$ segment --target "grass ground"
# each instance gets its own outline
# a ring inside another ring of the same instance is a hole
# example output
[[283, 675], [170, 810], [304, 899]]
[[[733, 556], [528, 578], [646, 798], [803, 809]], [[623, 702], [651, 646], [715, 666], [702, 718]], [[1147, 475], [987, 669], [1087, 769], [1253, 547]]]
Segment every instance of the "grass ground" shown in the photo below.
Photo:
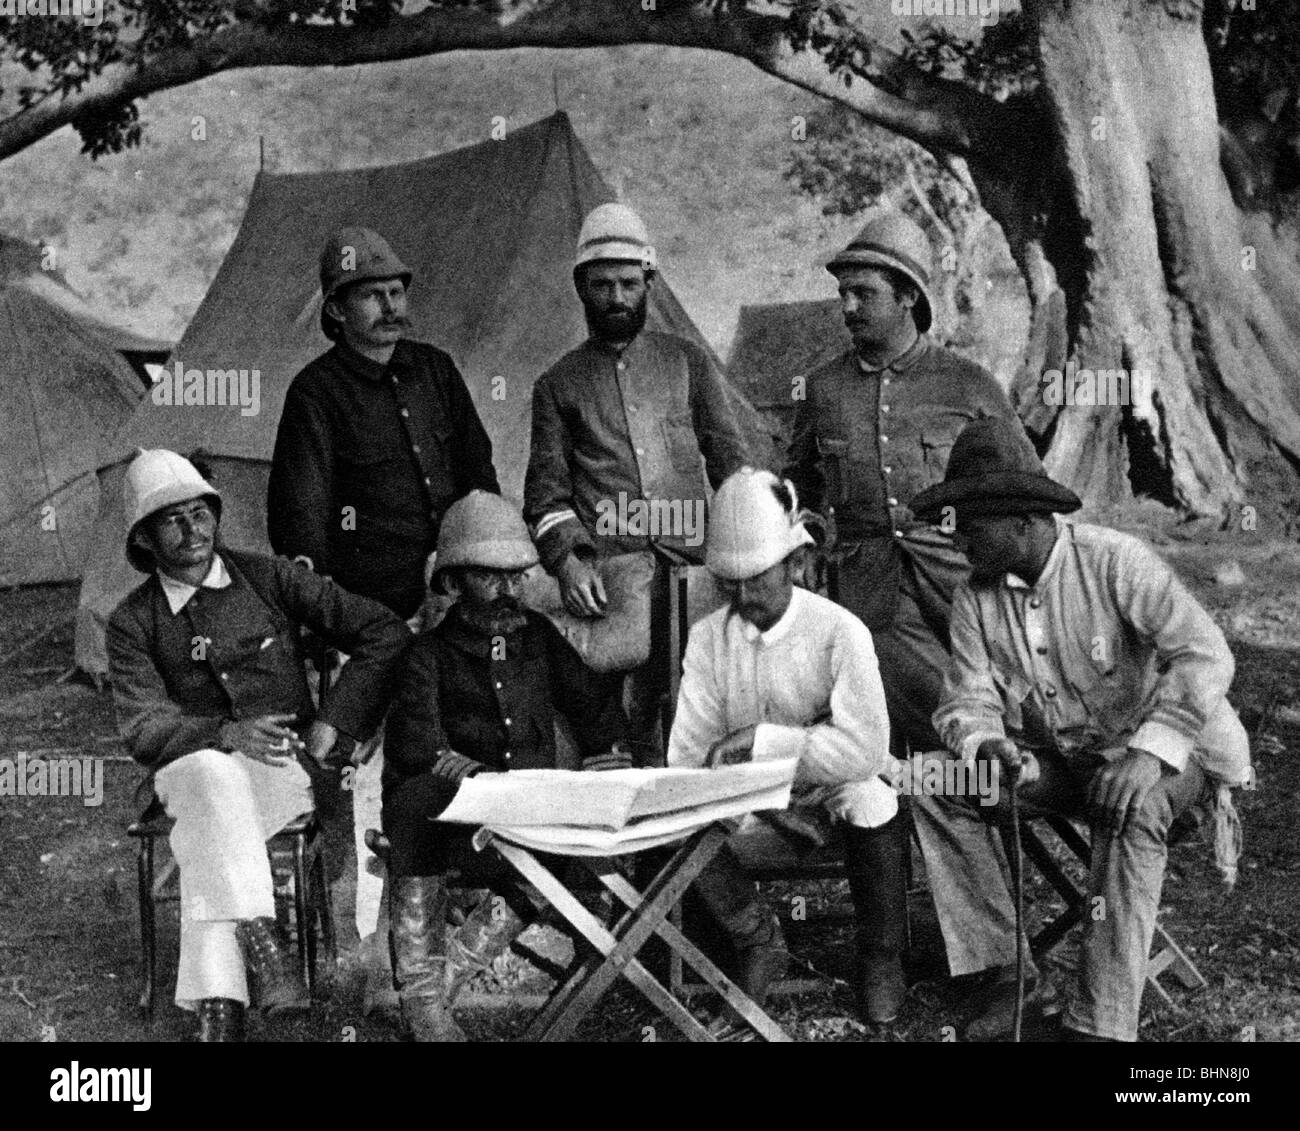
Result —
[[[133, 796], [138, 774], [115, 745], [108, 693], [60, 676], [72, 663], [70, 626], [0, 664], [0, 759], [21, 751], [108, 756], [103, 806], [88, 808], [75, 798], [0, 797], [0, 1040], [185, 1040], [190, 1019], [169, 1004], [175, 949], [174, 913], [162, 917], [163, 996], [152, 1029], [143, 1024], [134, 1008], [139, 989], [134, 850], [123, 831], [137, 810]], [[1295, 632], [1300, 594], [1300, 554], [1294, 544], [1259, 545], [1250, 556], [1215, 545], [1183, 542], [1162, 546], [1230, 635], [1239, 666], [1231, 697], [1253, 737], [1259, 789], [1237, 795], [1247, 836], [1240, 882], [1230, 895], [1219, 888], [1206, 847], [1183, 843], [1172, 850], [1161, 915], [1210, 982], [1201, 993], [1176, 992], [1172, 1010], [1148, 997], [1141, 1036], [1150, 1041], [1300, 1040], [1300, 845], [1296, 838], [1300, 767], [1300, 635]], [[927, 897], [913, 898], [914, 986], [899, 1024], [868, 1032], [853, 1019], [852, 998], [842, 981], [776, 1006], [774, 1014], [798, 1039], [817, 1041], [939, 1041], [961, 1026], [970, 1011], [970, 989], [942, 978], [937, 931]], [[254, 1014], [249, 1035], [270, 1040], [398, 1040], [390, 1022], [361, 1015], [363, 972], [355, 951], [350, 951], [308, 1019], [265, 1026]], [[820, 914], [844, 909], [848, 895], [842, 884], [782, 885], [770, 890], [776, 906], [789, 910], [796, 895], [807, 899], [808, 921], [788, 924], [799, 963], [834, 978], [846, 975], [851, 946], [845, 926], [818, 924]], [[49, 587], [0, 593], [0, 657], [68, 614], [76, 598], [72, 587]], [[630, 990], [609, 995], [589, 1019], [581, 1035], [606, 1042], [674, 1039], [671, 1030]], [[521, 1031], [528, 1014], [502, 1001], [501, 1006], [464, 1012], [461, 1022], [479, 1040], [503, 1039]], [[519, 959], [511, 955], [478, 980], [483, 991], [544, 987]], [[1246, 585], [1226, 588], [1208, 580], [1230, 551], [1245, 564]], [[1031, 885], [1035, 917], [1050, 917], [1059, 909], [1037, 877]], [[1053, 954], [1052, 972], [1067, 983], [1072, 957], [1069, 942]], [[553, 951], [557, 939], [533, 932], [532, 942]]]

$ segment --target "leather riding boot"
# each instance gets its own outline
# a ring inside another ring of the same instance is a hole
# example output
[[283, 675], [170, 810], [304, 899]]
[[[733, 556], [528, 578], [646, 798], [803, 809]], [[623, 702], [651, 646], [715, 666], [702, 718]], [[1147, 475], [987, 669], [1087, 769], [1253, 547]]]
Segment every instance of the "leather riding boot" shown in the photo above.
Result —
[[903, 1005], [907, 988], [902, 963], [906, 934], [905, 854], [908, 849], [903, 820], [897, 815], [884, 825], [870, 830], [849, 825], [845, 829], [846, 869], [857, 923], [854, 989], [860, 1014], [870, 1023], [885, 1024], [896, 1019]]
[[227, 998], [211, 998], [198, 1001], [196, 1011], [199, 1023], [198, 1042], [205, 1043], [243, 1042], [244, 1038], [244, 1005], [239, 1001]]
[[694, 889], [728, 937], [737, 954], [739, 965], [736, 982], [748, 997], [761, 1007], [765, 1004], [771, 984], [784, 976], [789, 968], [789, 954], [779, 920], [759, 894], [753, 881], [748, 879], [733, 851], [725, 846], [693, 882]]
[[469, 913], [462, 924], [451, 934], [448, 944], [448, 956], [445, 992], [445, 1002], [452, 1004], [464, 986], [476, 972], [488, 969], [496, 958], [507, 950], [528, 924], [500, 894], [489, 892]]
[[310, 995], [300, 979], [289, 956], [288, 943], [274, 918], [263, 917], [239, 921], [236, 926], [236, 936], [247, 963], [257, 978], [259, 991], [258, 1004], [268, 1016], [307, 1012], [311, 1005]]
[[448, 892], [443, 877], [389, 876], [390, 905], [389, 909], [394, 981], [399, 994], [403, 1018], [416, 1042], [465, 1042], [468, 1038], [452, 1018], [446, 999], [447, 962], [445, 933]]

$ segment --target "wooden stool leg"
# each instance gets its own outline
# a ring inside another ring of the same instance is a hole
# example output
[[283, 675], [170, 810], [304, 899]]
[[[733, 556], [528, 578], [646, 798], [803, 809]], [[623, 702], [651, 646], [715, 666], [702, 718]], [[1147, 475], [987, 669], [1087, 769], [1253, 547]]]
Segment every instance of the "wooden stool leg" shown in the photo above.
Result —
[[294, 908], [300, 975], [309, 992], [314, 990], [315, 974], [308, 943], [310, 928], [307, 915], [307, 892], [306, 888], [307, 872], [305, 860], [305, 834], [299, 833], [294, 838], [293, 853]]
[[156, 982], [156, 928], [153, 886], [154, 880], [154, 837], [146, 836], [141, 839], [137, 862], [139, 907], [141, 930], [143, 985], [140, 1004], [145, 1020], [151, 1024], [153, 1019]]
[[320, 938], [324, 948], [326, 961], [330, 970], [334, 970], [337, 964], [337, 942], [328, 877], [328, 871], [326, 853], [323, 837], [318, 835], [313, 866], [317, 913], [320, 929]]

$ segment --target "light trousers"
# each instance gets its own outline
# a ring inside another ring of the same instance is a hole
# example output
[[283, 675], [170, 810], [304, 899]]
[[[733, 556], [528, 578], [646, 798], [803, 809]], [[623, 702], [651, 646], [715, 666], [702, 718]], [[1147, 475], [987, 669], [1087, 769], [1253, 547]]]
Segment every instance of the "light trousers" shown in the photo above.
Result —
[[248, 1005], [249, 997], [245, 967], [235, 930], [238, 920], [275, 916], [272, 879], [266, 841], [293, 819], [314, 808], [310, 782], [305, 770], [293, 759], [271, 766], [240, 755], [204, 748], [165, 765], [155, 776], [155, 790], [168, 815], [176, 821], [169, 840], [179, 870], [181, 898], [180, 952], [175, 1004], [188, 1010], [207, 998], [230, 998]]

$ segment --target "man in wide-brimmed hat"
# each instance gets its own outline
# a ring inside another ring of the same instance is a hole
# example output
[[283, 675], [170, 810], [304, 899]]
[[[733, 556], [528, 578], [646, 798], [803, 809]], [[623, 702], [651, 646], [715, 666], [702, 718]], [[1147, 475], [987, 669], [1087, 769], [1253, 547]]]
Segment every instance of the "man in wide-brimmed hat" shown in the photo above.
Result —
[[[394, 967], [403, 1015], [417, 1041], [458, 1041], [466, 1039], [451, 1015], [448, 990], [456, 979], [448, 964], [467, 952], [483, 963], [520, 920], [508, 908], [519, 903], [503, 872], [484, 874], [485, 856], [470, 849], [471, 828], [434, 823], [464, 778], [478, 773], [557, 767], [556, 720], [562, 716], [570, 724], [585, 770], [628, 768], [627, 723], [618, 701], [618, 683], [592, 672], [549, 620], [520, 603], [521, 585], [538, 557], [521, 516], [510, 503], [489, 492], [472, 492], [449, 508], [440, 530], [433, 582], [455, 600], [438, 626], [418, 638], [403, 665], [388, 723], [383, 781], [383, 826], [389, 840], [390, 914]], [[453, 868], [504, 888], [506, 902], [487, 900], [459, 928], [449, 957], [444, 936], [448, 893], [445, 876]]]
[[[107, 629], [109, 668], [119, 726], [131, 755], [149, 770], [158, 799], [175, 822], [169, 840], [181, 874], [181, 922], [176, 1004], [198, 1013], [201, 1040], [238, 1040], [249, 998], [244, 962], [259, 975], [264, 1012], [306, 1010], [310, 999], [295, 974], [277, 923], [265, 839], [314, 805], [308, 769], [328, 755], [341, 735], [356, 741], [368, 739], [382, 719], [397, 661], [410, 635], [392, 612], [284, 559], [231, 550], [220, 544], [221, 495], [190, 461], [169, 450], [140, 451], [126, 469], [123, 491], [128, 559], [148, 578], [115, 608]], [[298, 628], [303, 625], [354, 658], [320, 710], [315, 709], [307, 682]]]
[[[1093, 834], [1089, 905], [1105, 912], [1086, 916], [1077, 987], [1062, 1023], [1066, 1039], [1136, 1040], [1140, 1005], [1166, 862], [1166, 838], [1174, 818], [1198, 803], [1217, 810], [1217, 861], [1229, 880], [1234, 874], [1240, 831], [1227, 789], [1249, 779], [1248, 739], [1226, 696], [1235, 665], [1221, 631], [1160, 558], [1136, 538], [1108, 529], [1056, 519], [1082, 505], [1073, 492], [1049, 478], [1021, 430], [998, 420], [983, 420], [966, 427], [955, 443], [944, 480], [912, 499], [912, 511], [925, 520], [953, 528], [972, 565], [972, 577], [956, 591], [951, 624], [951, 657], [934, 723], [952, 757], [1022, 765], [1019, 792], [1024, 808], [1088, 819]], [[914, 798], [914, 814], [954, 974], [1009, 965], [1015, 953], [1013, 908], [998, 863], [987, 847], [980, 815], [969, 799], [943, 796]], [[1004, 976], [970, 1035], [996, 1037], [1010, 1020], [1012, 989]]]

